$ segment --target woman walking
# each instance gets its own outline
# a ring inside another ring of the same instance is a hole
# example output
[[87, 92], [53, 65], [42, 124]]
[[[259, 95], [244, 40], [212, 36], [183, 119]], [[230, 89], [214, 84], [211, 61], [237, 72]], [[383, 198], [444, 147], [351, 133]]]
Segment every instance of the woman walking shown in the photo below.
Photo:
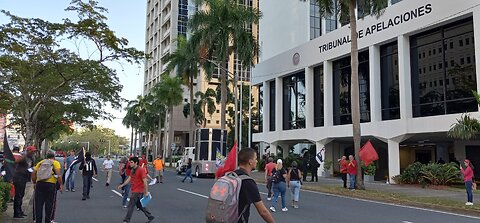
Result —
[[465, 168], [462, 167], [462, 165], [460, 165], [460, 169], [464, 177], [464, 179], [467, 195], [467, 202], [464, 204], [469, 206], [473, 205], [473, 191], [472, 187], [473, 183], [473, 171], [471, 163], [468, 159], [465, 159], [464, 164], [465, 164]]
[[187, 168], [184, 179], [181, 181], [184, 182], [187, 178], [188, 176], [190, 179], [190, 183], [194, 182], [193, 181], [192, 174], [192, 160], [190, 157], [188, 160]]
[[289, 178], [289, 183], [288, 187], [290, 188], [292, 200], [292, 207], [296, 209], [297, 208], [298, 208], [299, 195], [302, 182], [301, 183], [302, 176], [302, 172], [297, 168], [297, 164], [298, 165], [296, 161], [293, 161], [291, 165], [292, 166], [289, 170], [287, 176], [288, 180]]
[[278, 159], [276, 164], [276, 168], [272, 171], [272, 181], [273, 185], [272, 188], [274, 193], [270, 209], [273, 213], [274, 212], [276, 211], [275, 207], [278, 199], [279, 194], [280, 195], [282, 200], [281, 205], [282, 203], [282, 211], [286, 212], [288, 210], [286, 207], [285, 201], [286, 185], [287, 172], [286, 171], [283, 167], [283, 161], [280, 159]]

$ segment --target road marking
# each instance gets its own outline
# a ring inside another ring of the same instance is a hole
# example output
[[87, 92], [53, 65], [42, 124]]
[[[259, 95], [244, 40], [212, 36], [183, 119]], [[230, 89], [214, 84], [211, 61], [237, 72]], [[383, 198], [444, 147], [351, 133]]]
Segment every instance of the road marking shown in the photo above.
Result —
[[111, 191], [118, 195], [119, 196], [123, 198], [122, 194], [117, 191], [113, 189]]
[[93, 180], [97, 182], [99, 182], [97, 181], [99, 180], [94, 177], [92, 177]]
[[177, 190], [188, 193], [194, 195], [205, 198], [209, 199], [208, 198], [208, 196], [207, 196], [193, 192], [178, 188], [177, 189]]
[[402, 223], [414, 223], [412, 222], [406, 221], [402, 221]]

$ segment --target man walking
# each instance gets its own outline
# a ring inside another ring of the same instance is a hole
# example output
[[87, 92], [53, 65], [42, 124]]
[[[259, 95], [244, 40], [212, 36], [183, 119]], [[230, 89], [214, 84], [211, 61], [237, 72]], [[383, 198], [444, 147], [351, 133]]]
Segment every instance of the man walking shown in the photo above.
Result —
[[[41, 161], [36, 165], [32, 174], [32, 180], [35, 185], [35, 193], [34, 197], [35, 201], [34, 208], [35, 219], [36, 223], [40, 223], [44, 220], [45, 223], [50, 223], [52, 220], [53, 213], [57, 181], [59, 185], [58, 191], [62, 191], [63, 188], [61, 174], [61, 164], [55, 160], [55, 155], [52, 153], [47, 153], [47, 158]], [[45, 207], [45, 218], [43, 218], [43, 210]]]
[[33, 146], [28, 146], [23, 156], [18, 153], [18, 147], [14, 148], [12, 152], [15, 158], [16, 169], [13, 175], [13, 184], [15, 189], [14, 202], [14, 218], [23, 218], [27, 215], [22, 211], [23, 198], [25, 194], [26, 184], [30, 180], [30, 176], [31, 168], [33, 164], [33, 156], [37, 148]]
[[79, 169], [82, 170], [83, 184], [83, 191], [82, 196], [83, 194], [82, 200], [90, 199], [90, 195], [89, 197], [91, 187], [92, 185], [92, 177], [97, 175], [97, 167], [95, 161], [91, 156], [91, 152], [86, 152], [85, 155], [85, 161], [80, 165]]
[[146, 222], [151, 222], [154, 218], [148, 210], [147, 208], [141, 205], [140, 200], [143, 196], [147, 197], [149, 193], [148, 191], [147, 174], [144, 168], [139, 166], [139, 161], [138, 157], [131, 157], [129, 160], [129, 164], [131, 168], [131, 174], [124, 183], [118, 186], [119, 190], [124, 186], [131, 182], [131, 191], [130, 200], [128, 204], [127, 213], [123, 221], [125, 223], [129, 223], [133, 213], [135, 205], [138, 209], [142, 211], [149, 220]]
[[156, 183], [163, 183], [163, 176], [164, 166], [164, 162], [161, 155], [159, 155], [158, 154], [157, 159], [154, 160], [153, 165], [155, 169], [155, 174], [154, 174], [156, 181]]
[[272, 172], [276, 165], [273, 161], [273, 159], [274, 158], [270, 157], [268, 158], [268, 162], [265, 167], [265, 176], [266, 186], [268, 191], [267, 200], [271, 200], [272, 198], [272, 181], [271, 176], [272, 178]]
[[112, 172], [114, 165], [114, 164], [113, 160], [110, 159], [110, 155], [108, 155], [106, 160], [104, 160], [103, 165], [103, 171], [106, 172], [106, 184], [104, 185], [108, 186], [110, 185], [111, 175], [112, 177]]
[[[75, 192], [74, 185], [74, 184], [76, 173], [75, 167], [72, 167], [71, 171], [69, 175], [68, 179], [65, 179], [66, 182], [65, 183], [67, 193], [68, 191]], [[65, 160], [64, 165], [64, 169], [67, 170], [68, 168], [72, 163], [75, 159], [75, 151], [73, 150], [71, 150], [69, 155]]]

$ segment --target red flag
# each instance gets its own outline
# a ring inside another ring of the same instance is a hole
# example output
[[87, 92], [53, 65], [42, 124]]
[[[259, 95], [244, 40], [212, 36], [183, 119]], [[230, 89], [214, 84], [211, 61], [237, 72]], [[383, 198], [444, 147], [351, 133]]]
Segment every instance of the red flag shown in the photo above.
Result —
[[359, 155], [360, 159], [364, 162], [365, 166], [367, 166], [372, 162], [379, 159], [378, 155], [376, 151], [370, 141], [369, 139], [367, 142], [368, 143], [365, 143], [361, 149], [360, 148]]
[[223, 166], [218, 167], [216, 172], [215, 175], [217, 179], [220, 178], [225, 175], [225, 173], [232, 171], [234, 171], [236, 168], [236, 160], [237, 150], [236, 141], [235, 143], [228, 155], [228, 156]]

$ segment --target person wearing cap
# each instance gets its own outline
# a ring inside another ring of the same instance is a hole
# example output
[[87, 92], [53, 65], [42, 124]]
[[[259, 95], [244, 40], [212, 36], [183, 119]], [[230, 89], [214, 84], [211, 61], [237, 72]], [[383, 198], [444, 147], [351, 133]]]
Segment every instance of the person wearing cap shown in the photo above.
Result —
[[31, 175], [30, 172], [33, 165], [33, 157], [36, 151], [37, 150], [35, 146], [28, 146], [24, 155], [18, 153], [19, 148], [15, 146], [13, 152], [14, 154], [16, 167], [15, 171], [13, 175], [13, 184], [15, 189], [14, 202], [14, 218], [24, 218], [26, 215], [22, 209], [23, 199], [25, 194], [26, 184], [30, 179]]
[[464, 181], [466, 189], [467, 197], [467, 202], [464, 204], [469, 206], [473, 205], [473, 175], [474, 177], [473, 172], [472, 166], [470, 160], [466, 159], [465, 160], [464, 162], [465, 168], [462, 167], [462, 165], [460, 165], [460, 169], [464, 177]]
[[283, 161], [280, 159], [278, 159], [276, 165], [275, 169], [272, 172], [272, 181], [273, 183], [272, 188], [274, 193], [270, 209], [273, 213], [277, 210], [275, 208], [278, 198], [280, 194], [282, 201], [281, 200], [282, 210], [283, 211], [285, 212], [289, 210], [286, 207], [286, 191], [287, 185], [286, 187], [287, 177], [287, 172], [283, 166]]

